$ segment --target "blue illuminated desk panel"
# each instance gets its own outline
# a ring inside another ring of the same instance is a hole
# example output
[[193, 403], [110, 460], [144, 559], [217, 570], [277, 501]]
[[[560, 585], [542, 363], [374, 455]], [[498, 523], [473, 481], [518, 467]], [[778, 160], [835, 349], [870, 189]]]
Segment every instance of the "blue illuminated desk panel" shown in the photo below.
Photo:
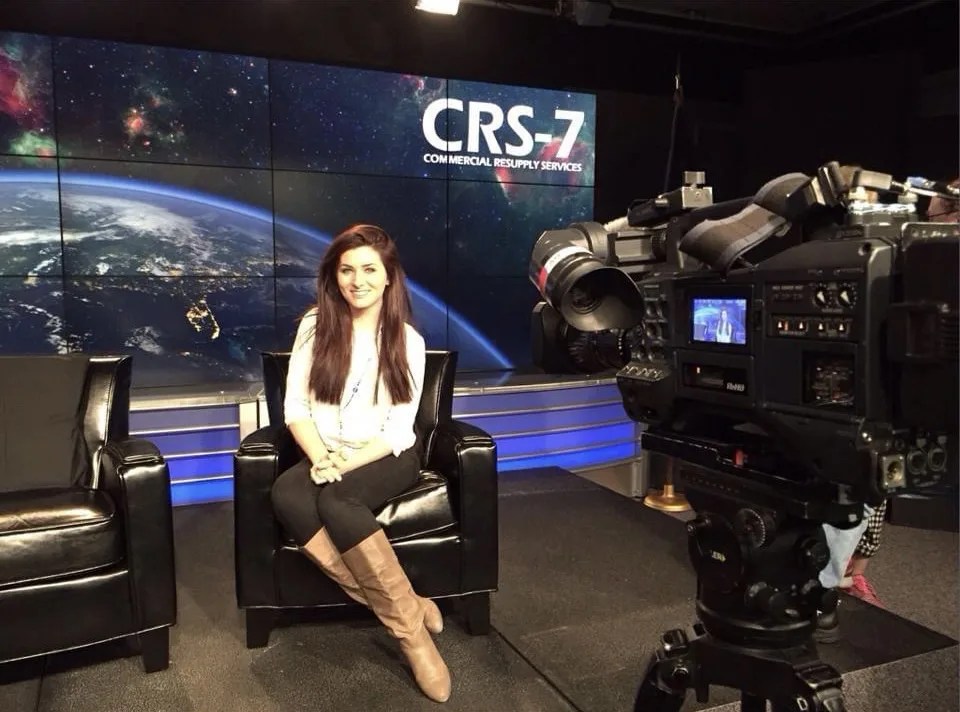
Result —
[[[454, 417], [480, 427], [491, 434], [497, 444], [499, 472], [555, 465], [573, 471], [631, 461], [639, 456], [639, 427], [625, 415], [614, 379], [498, 376], [467, 376], [458, 378], [453, 405]], [[131, 405], [131, 436], [153, 440], [168, 462], [172, 483], [173, 505], [230, 500], [233, 492], [232, 474], [233, 456], [244, 436], [267, 424], [266, 409], [258, 389], [241, 391], [158, 396], [134, 396]]]

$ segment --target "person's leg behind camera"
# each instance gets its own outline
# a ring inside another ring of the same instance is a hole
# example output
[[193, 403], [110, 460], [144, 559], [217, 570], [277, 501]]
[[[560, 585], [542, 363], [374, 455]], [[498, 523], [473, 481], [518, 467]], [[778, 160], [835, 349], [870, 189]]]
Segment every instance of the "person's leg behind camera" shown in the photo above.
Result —
[[879, 551], [886, 512], [886, 500], [869, 514], [867, 526], [848, 565], [846, 573], [840, 584], [841, 590], [872, 605], [883, 608], [884, 606], [872, 585], [867, 579], [865, 574], [869, 561]]
[[[830, 556], [829, 562], [819, 574], [820, 583], [826, 589], [838, 589], [845, 575], [852, 557], [867, 526], [869, 516], [874, 509], [865, 504], [863, 518], [857, 526], [849, 529], [841, 529], [825, 523], [823, 529]], [[839, 616], [836, 610], [829, 612], [823, 612], [819, 615], [814, 637], [817, 642], [826, 643], [834, 643], [840, 640]]]

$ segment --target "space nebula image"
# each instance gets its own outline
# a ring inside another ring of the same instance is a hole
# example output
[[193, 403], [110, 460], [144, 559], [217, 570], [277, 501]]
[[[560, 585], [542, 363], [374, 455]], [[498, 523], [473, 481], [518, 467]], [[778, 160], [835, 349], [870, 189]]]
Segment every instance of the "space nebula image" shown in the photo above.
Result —
[[260, 167], [269, 168], [269, 120], [267, 60], [245, 56], [161, 48], [101, 41], [58, 39], [55, 43], [55, 86], [61, 149], [63, 156]]
[[56, 141], [53, 130], [52, 70], [51, 39], [43, 36], [15, 33], [0, 33], [0, 153], [46, 157], [55, 156], [57, 152]]
[[446, 79], [301, 63], [272, 61], [270, 65], [274, 167], [283, 169], [422, 177], [446, 178], [446, 167], [423, 162], [422, 155], [430, 149], [421, 132], [421, 116], [429, 103], [446, 96]]
[[542, 231], [593, 218], [595, 98], [590, 95], [129, 44], [0, 33], [0, 353], [133, 353], [135, 388], [258, 381], [261, 377], [260, 351], [290, 348], [299, 318], [315, 299], [316, 272], [325, 249], [338, 232], [358, 221], [380, 224], [395, 238], [407, 276], [415, 323], [431, 348], [458, 350], [460, 368], [470, 370], [519, 369], [530, 363], [530, 311], [539, 297], [526, 276], [530, 247]]

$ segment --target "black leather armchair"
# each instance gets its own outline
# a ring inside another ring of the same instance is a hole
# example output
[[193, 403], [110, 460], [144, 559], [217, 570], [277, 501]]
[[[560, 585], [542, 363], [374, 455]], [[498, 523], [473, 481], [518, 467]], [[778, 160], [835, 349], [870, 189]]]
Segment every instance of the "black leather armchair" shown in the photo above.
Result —
[[[75, 432], [82, 432], [82, 475], [76, 479], [65, 473], [63, 486], [51, 486], [49, 476], [38, 489], [35, 481], [50, 474], [7, 471], [0, 486], [0, 660], [2, 663], [137, 635], [146, 672], [167, 669], [169, 662], [169, 628], [177, 621], [170, 485], [167, 465], [152, 442], [128, 439], [131, 356], [86, 359]], [[0, 367], [15, 377], [19, 369], [36, 368], [37, 357], [0, 357]]]
[[[498, 528], [496, 446], [490, 436], [479, 428], [452, 419], [453, 387], [456, 363], [456, 352], [427, 351], [425, 385], [414, 429], [425, 453], [419, 482], [384, 505], [377, 517], [417, 592], [427, 598], [460, 597], [468, 631], [476, 635], [489, 633], [489, 594], [496, 590], [498, 574]], [[289, 353], [264, 353], [263, 358], [265, 392], [270, 424], [244, 438], [234, 460], [236, 593], [239, 607], [246, 610], [247, 647], [266, 646], [278, 611], [289, 608], [320, 607], [354, 604], [338, 587], [300, 553], [274, 516], [269, 493], [276, 477], [304, 457], [283, 421], [283, 403]]]

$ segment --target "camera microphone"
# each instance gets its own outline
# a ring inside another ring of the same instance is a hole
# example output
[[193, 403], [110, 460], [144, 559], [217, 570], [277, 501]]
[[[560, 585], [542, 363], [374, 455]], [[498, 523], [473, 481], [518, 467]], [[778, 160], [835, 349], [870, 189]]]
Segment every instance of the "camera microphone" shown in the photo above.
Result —
[[941, 197], [955, 200], [960, 199], [960, 188], [941, 181], [936, 181], [921, 177], [909, 177], [903, 182], [894, 180], [891, 175], [871, 171], [857, 170], [851, 187], [860, 187], [870, 190], [888, 191], [900, 194], [912, 193], [932, 197]]
[[908, 191], [931, 197], [938, 196], [955, 200], [960, 198], [960, 187], [951, 185], [941, 181], [936, 181], [920, 177], [908, 177], [906, 180], [906, 188]]

